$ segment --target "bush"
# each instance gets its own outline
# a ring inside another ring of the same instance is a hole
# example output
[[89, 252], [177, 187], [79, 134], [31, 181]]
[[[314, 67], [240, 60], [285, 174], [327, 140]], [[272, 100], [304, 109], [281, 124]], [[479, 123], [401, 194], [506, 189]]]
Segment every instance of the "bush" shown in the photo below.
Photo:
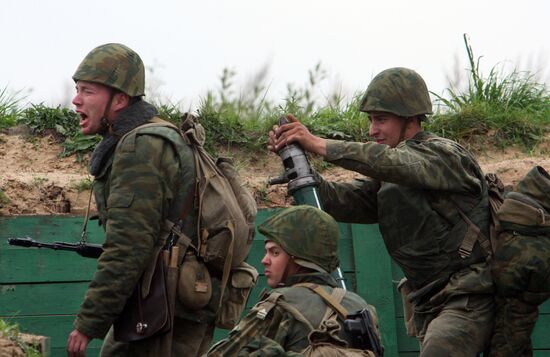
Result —
[[63, 149], [61, 156], [69, 156], [73, 154], [77, 154], [78, 160], [82, 159], [82, 155], [93, 150], [93, 149], [100, 140], [100, 136], [85, 136], [80, 132], [79, 117], [76, 112], [67, 108], [62, 108], [59, 106], [55, 108], [48, 107], [41, 103], [30, 107], [22, 111], [17, 121], [20, 124], [26, 125], [37, 134], [42, 135], [49, 134], [53, 134], [61, 138]]

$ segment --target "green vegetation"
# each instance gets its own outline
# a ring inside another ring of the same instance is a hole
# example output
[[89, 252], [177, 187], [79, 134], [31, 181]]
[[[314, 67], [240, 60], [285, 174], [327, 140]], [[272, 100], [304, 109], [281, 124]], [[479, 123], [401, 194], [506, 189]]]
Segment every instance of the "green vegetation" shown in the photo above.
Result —
[[0, 337], [6, 338], [16, 343], [25, 353], [27, 357], [41, 357], [42, 355], [35, 347], [26, 343], [21, 339], [20, 334], [20, 329], [18, 323], [12, 323], [6, 320], [0, 319]]
[[20, 97], [21, 92], [17, 92], [13, 94], [8, 91], [8, 87], [4, 87], [3, 89], [0, 89], [0, 129], [5, 129], [13, 126], [17, 124], [17, 119], [21, 112], [20, 106], [21, 96]]
[[[326, 138], [360, 141], [369, 141], [367, 116], [357, 110], [362, 95], [361, 91], [349, 99], [337, 94], [326, 96], [322, 104], [318, 98], [319, 86], [326, 78], [326, 74], [319, 63], [308, 74], [308, 79], [303, 86], [288, 84], [287, 92], [281, 104], [268, 98], [267, 68], [260, 70], [252, 80], [239, 91], [235, 90], [234, 81], [236, 73], [228, 69], [224, 70], [220, 78], [220, 87], [207, 93], [201, 100], [197, 113], [207, 133], [206, 149], [212, 153], [222, 149], [238, 148], [252, 152], [265, 149], [268, 132], [282, 114], [291, 113], [300, 119], [313, 133]], [[442, 96], [434, 94], [436, 111], [425, 128], [442, 136], [454, 139], [475, 149], [489, 146], [503, 148], [514, 144], [527, 151], [533, 150], [544, 138], [550, 126], [550, 98], [545, 84], [537, 83], [532, 74], [515, 70], [507, 74], [495, 66], [486, 77], [482, 74], [479, 66], [480, 58], [476, 59], [465, 35], [466, 50], [470, 66], [468, 73], [468, 85], [466, 89], [448, 88]], [[26, 109], [19, 109], [19, 96], [11, 96], [6, 89], [0, 91], [0, 129], [24, 123], [39, 135], [54, 134], [60, 139], [64, 148], [63, 156], [77, 153], [80, 160], [83, 153], [89, 153], [100, 139], [96, 136], [83, 136], [79, 130], [77, 113], [66, 108], [48, 108], [42, 104], [34, 105]], [[183, 112], [177, 104], [156, 102], [161, 117], [178, 124]]]
[[78, 114], [72, 110], [60, 107], [52, 108], [46, 106], [42, 103], [32, 106], [22, 111], [17, 119], [17, 124], [22, 124], [26, 125], [35, 133], [39, 135], [52, 134], [60, 138], [64, 149], [61, 156], [69, 156], [76, 153], [78, 158], [82, 159], [82, 154], [91, 151], [99, 141], [99, 136], [85, 136], [80, 133], [79, 120]]
[[439, 103], [443, 105], [443, 109], [433, 117], [428, 129], [446, 137], [467, 143], [476, 148], [489, 144], [502, 148], [512, 145], [518, 145], [527, 150], [531, 150], [544, 139], [545, 134], [550, 126], [550, 96], [544, 84], [537, 83], [531, 73], [514, 70], [510, 74], [505, 74], [496, 67], [492, 68], [488, 76], [483, 76], [480, 70], [480, 57], [476, 60], [466, 34], [464, 38], [470, 66], [467, 89], [462, 91], [452, 88], [447, 89], [449, 99], [436, 95]]
[[48, 178], [37, 176], [35, 177], [33, 177], [31, 184], [33, 186], [38, 188], [43, 186], [48, 182]]
[[72, 188], [77, 190], [77, 192], [81, 192], [90, 190], [92, 187], [92, 181], [90, 178], [86, 178], [71, 184], [71, 186]]
[[4, 205], [11, 203], [11, 201], [10, 199], [2, 189], [0, 189], [0, 207], [2, 207]]

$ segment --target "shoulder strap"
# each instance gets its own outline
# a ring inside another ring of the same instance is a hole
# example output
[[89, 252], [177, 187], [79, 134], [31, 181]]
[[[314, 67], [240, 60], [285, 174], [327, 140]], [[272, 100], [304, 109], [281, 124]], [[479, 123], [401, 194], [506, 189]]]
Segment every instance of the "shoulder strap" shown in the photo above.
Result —
[[[482, 184], [487, 186], [491, 214], [491, 223], [497, 225], [491, 229], [489, 238], [484, 235], [476, 224], [472, 222], [455, 201], [451, 200], [452, 203], [456, 208], [460, 216], [467, 225], [468, 229], [459, 248], [459, 254], [461, 258], [465, 259], [470, 256], [476, 242], [478, 240], [484, 253], [487, 258], [491, 257], [496, 246], [496, 232], [498, 229], [498, 220], [496, 216], [496, 212], [503, 200], [502, 194], [504, 186], [496, 174], [489, 173], [484, 176]], [[473, 155], [460, 144], [450, 139], [439, 137], [431, 137], [426, 140], [427, 142], [440, 141], [451, 143], [462, 149], [471, 159], [480, 172], [482, 172]], [[437, 211], [433, 206], [432, 208]]]
[[[140, 129], [154, 127], [167, 127], [173, 129], [178, 132], [181, 137], [183, 138], [184, 142], [191, 146], [195, 144], [195, 143], [189, 141], [184, 133], [174, 124], [170, 122], [155, 116], [156, 117], [151, 118], [149, 123], [140, 126], [135, 129]], [[170, 219], [176, 221], [178, 217], [184, 220], [190, 212], [193, 206], [194, 201], [193, 197], [196, 191], [196, 184], [193, 190], [189, 191], [188, 196], [183, 200], [184, 205], [178, 213], [173, 211], [169, 213]], [[196, 162], [196, 152], [194, 153], [195, 159]]]
[[280, 293], [273, 291], [268, 296], [266, 299], [258, 303], [253, 309], [257, 311], [256, 318], [265, 319], [267, 315], [276, 305], [282, 308], [292, 314], [295, 319], [305, 324], [310, 330], [314, 330], [313, 326], [301, 312], [293, 306], [284, 300], [284, 296]]
[[459, 248], [459, 254], [461, 258], [465, 259], [470, 256], [476, 241], [479, 241], [481, 247], [487, 257], [491, 256], [492, 252], [491, 243], [487, 237], [482, 233], [477, 225], [471, 221], [454, 200], [451, 200], [455, 206], [458, 212], [461, 217], [466, 223], [468, 225], [468, 229], [464, 238]]
[[[194, 195], [196, 191], [195, 185], [192, 190], [189, 191], [183, 201], [183, 205], [175, 205], [171, 207], [167, 218], [164, 223], [167, 230], [178, 236], [182, 240], [183, 256], [188, 246], [192, 246], [191, 241], [181, 230], [176, 222], [178, 218], [185, 219], [192, 209], [194, 201]], [[167, 127], [172, 129], [179, 133], [186, 143], [188, 143], [180, 129], [174, 124], [155, 116], [150, 119], [148, 123], [139, 126], [124, 135], [120, 141], [121, 141], [132, 132], [147, 128], [162, 127]]]
[[328, 294], [323, 288], [316, 284], [310, 283], [299, 283], [292, 286], [298, 286], [305, 287], [309, 289], [314, 292], [322, 298], [325, 303], [338, 313], [338, 314], [344, 321], [349, 313], [340, 303], [343, 298], [345, 294], [345, 290], [338, 288], [334, 288], [332, 295]]

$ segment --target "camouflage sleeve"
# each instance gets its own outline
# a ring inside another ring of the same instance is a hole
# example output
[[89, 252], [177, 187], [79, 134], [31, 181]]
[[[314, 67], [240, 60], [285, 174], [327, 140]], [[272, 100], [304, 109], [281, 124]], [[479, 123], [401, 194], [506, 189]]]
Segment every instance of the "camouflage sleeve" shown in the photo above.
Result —
[[319, 189], [321, 204], [324, 210], [339, 222], [352, 223], [375, 223], [378, 221], [377, 205], [377, 192], [380, 187], [379, 181], [368, 179], [357, 179], [348, 183], [343, 183], [329, 182], [318, 176], [320, 183]]
[[394, 148], [372, 142], [362, 143], [328, 140], [326, 160], [344, 168], [354, 171], [378, 180], [421, 189], [450, 191], [460, 193], [470, 193], [477, 194], [481, 191], [480, 170], [478, 164], [468, 152], [457, 144], [449, 140], [406, 140]]
[[302, 356], [297, 352], [293, 352], [290, 345], [292, 344], [291, 331], [295, 322], [294, 318], [280, 307], [277, 306], [273, 308], [265, 319], [257, 317], [258, 310], [252, 309], [229, 334], [228, 338], [224, 339], [213, 346], [204, 357], [223, 357], [282, 356]]
[[110, 188], [110, 192], [107, 203], [106, 239], [104, 245], [104, 252], [99, 259], [97, 268], [75, 321], [75, 328], [90, 337], [103, 338], [114, 320], [120, 313], [142, 274], [153, 257], [153, 251], [159, 237], [162, 219], [174, 194], [173, 190], [179, 173], [179, 161], [171, 144], [158, 137], [139, 135], [133, 140], [127, 140], [119, 144], [112, 166]]

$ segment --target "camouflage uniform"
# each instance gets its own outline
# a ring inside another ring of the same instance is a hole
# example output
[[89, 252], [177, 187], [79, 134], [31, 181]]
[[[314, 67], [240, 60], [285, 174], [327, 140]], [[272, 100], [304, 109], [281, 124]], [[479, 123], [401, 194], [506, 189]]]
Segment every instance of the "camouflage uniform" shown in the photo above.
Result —
[[[475, 245], [471, 255], [464, 259], [459, 256], [459, 248], [469, 227], [459, 215], [456, 205], [488, 236], [489, 220], [487, 188], [482, 172], [473, 156], [455, 142], [421, 131], [410, 139], [402, 141], [394, 148], [372, 142], [358, 143], [327, 140], [326, 161], [369, 177], [349, 183], [333, 183], [322, 180], [319, 188], [322, 207], [338, 221], [354, 223], [378, 223], [381, 233], [390, 256], [399, 264], [412, 290], [408, 297], [415, 306], [414, 323], [421, 346], [421, 356], [473, 356], [484, 349], [490, 337], [493, 323], [493, 285], [489, 269], [479, 245]], [[397, 68], [384, 71], [372, 80], [361, 107], [362, 111], [385, 111], [406, 117], [429, 113], [432, 105], [416, 105], [419, 96], [408, 98], [407, 93], [424, 92], [424, 103], [430, 103], [424, 81], [411, 70]], [[384, 99], [386, 89], [389, 98]]]
[[[327, 308], [326, 304], [321, 297], [306, 287], [295, 285], [302, 283], [312, 283], [322, 287], [329, 295], [338, 284], [327, 271], [333, 271], [338, 265], [337, 241], [339, 237], [337, 224], [328, 214], [309, 206], [297, 206], [282, 211], [269, 219], [257, 228], [268, 239], [278, 244], [302, 266], [318, 269], [320, 271], [304, 274], [296, 274], [288, 277], [283, 286], [265, 294], [262, 298], [230, 333], [228, 338], [219, 342], [208, 353], [208, 357], [255, 356], [298, 356], [309, 345], [308, 336], [311, 330], [306, 323], [300, 321], [280, 304], [288, 304], [298, 310], [310, 323], [314, 328], [318, 327]], [[350, 312], [361, 310], [368, 306], [362, 298], [353, 292], [346, 291], [341, 304]], [[271, 309], [265, 314], [266, 301], [271, 297], [276, 297]], [[342, 325], [339, 337], [349, 343], [350, 339]]]
[[[491, 356], [504, 357], [532, 356], [533, 352], [530, 337], [538, 316], [538, 306], [550, 298], [550, 177], [542, 167], [534, 167], [518, 184], [518, 192], [527, 196], [527, 200], [521, 196], [508, 195], [497, 215], [501, 224], [502, 231], [498, 236], [496, 253], [491, 265], [497, 291], [497, 309], [494, 334], [491, 343]], [[531, 204], [529, 199], [536, 201]]]
[[[194, 162], [191, 150], [176, 131], [168, 127], [140, 128], [158, 114], [153, 106], [141, 99], [123, 110], [95, 149], [90, 162], [90, 172], [95, 178], [93, 186], [99, 217], [99, 224], [104, 227], [106, 238], [103, 246], [104, 252], [99, 259], [97, 269], [90, 284], [74, 324], [76, 329], [92, 338], [104, 338], [108, 332], [102, 350], [103, 356], [156, 356], [159, 340], [155, 337], [128, 344], [115, 342], [110, 327], [119, 315], [142, 275], [149, 269], [161, 248], [166, 232], [165, 221], [176, 203], [181, 204], [193, 189], [194, 181]], [[143, 80], [127, 80], [121, 73], [136, 77], [135, 70], [127, 70], [139, 66], [134, 62], [139, 62], [143, 76], [143, 65], [135, 53], [123, 45], [109, 44], [94, 49], [83, 62], [73, 77], [75, 81], [82, 80], [97, 81], [138, 97], [143, 94]], [[217, 302], [214, 297], [207, 307], [196, 312], [186, 311], [184, 306], [176, 305], [172, 348], [174, 355], [193, 356], [204, 352], [210, 343], [213, 331]], [[184, 221], [183, 232], [196, 241], [196, 212], [192, 211]], [[113, 66], [117, 67], [110, 76], [102, 74]], [[132, 64], [124, 66], [125, 58], [133, 58]], [[214, 295], [219, 296], [219, 290]]]

